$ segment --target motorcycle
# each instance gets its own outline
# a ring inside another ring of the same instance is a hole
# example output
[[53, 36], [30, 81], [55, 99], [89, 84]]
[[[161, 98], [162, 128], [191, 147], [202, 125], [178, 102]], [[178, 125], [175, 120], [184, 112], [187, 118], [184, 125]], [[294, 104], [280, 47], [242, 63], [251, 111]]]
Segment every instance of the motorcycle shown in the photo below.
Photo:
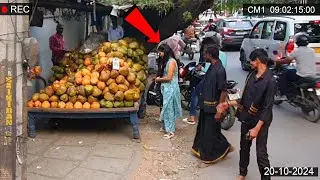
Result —
[[[224, 119], [222, 120], [221, 124], [221, 128], [225, 130], [227, 130], [231, 128], [234, 125], [236, 117], [235, 118], [236, 110], [234, 106], [230, 106], [229, 109], [228, 109]], [[240, 90], [235, 88], [238, 83], [238, 82], [232, 80], [228, 80], [227, 83], [227, 91], [228, 95], [227, 98], [229, 101], [234, 100], [240, 99]]]
[[296, 82], [292, 82], [292, 86], [287, 88], [289, 88], [284, 95], [288, 98], [284, 99], [279, 98], [281, 94], [280, 91], [279, 84], [279, 80], [284, 70], [288, 68], [294, 68], [293, 64], [289, 65], [279, 65], [275, 64], [270, 67], [273, 73], [274, 78], [276, 79], [277, 87], [277, 91], [275, 97], [274, 104], [279, 105], [286, 101], [291, 105], [295, 107], [300, 108], [304, 116], [308, 121], [316, 123], [320, 120], [320, 79], [318, 78], [304, 78]]
[[183, 109], [188, 110], [189, 110], [191, 101], [192, 93], [196, 87], [201, 81], [203, 78], [205, 74], [204, 72], [196, 70], [196, 62], [191, 62], [193, 63], [190, 63], [179, 72], [180, 73], [180, 77], [184, 80], [183, 81], [179, 86], [180, 88], [180, 92], [182, 96], [182, 100], [181, 104]]

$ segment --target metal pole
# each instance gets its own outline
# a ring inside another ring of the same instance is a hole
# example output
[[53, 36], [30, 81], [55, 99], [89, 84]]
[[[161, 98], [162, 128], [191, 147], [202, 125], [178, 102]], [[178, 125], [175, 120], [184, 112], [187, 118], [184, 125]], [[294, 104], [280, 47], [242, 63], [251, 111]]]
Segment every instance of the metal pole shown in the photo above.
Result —
[[[17, 135], [18, 136], [22, 137], [26, 135], [26, 114], [25, 110], [26, 100], [25, 92], [23, 88], [26, 87], [26, 80], [22, 72], [22, 46], [21, 42], [27, 35], [27, 33], [18, 33], [20, 32], [28, 32], [28, 16], [2, 16], [1, 19], [4, 25], [0, 27], [3, 33], [11, 33], [2, 37], [0, 44], [0, 180], [14, 180], [19, 179], [25, 180], [26, 178], [25, 172], [26, 163], [21, 164], [17, 163], [17, 152], [16, 147], [19, 145], [22, 159], [26, 159], [26, 143], [16, 144]], [[29, 2], [28, 0], [20, 0], [16, 3], [24, 3]], [[0, 3], [7, 3], [7, 0], [0, 0]]]
[[94, 32], [97, 32], [97, 25], [96, 10], [96, 2], [97, 1], [93, 0], [93, 13], [94, 27]]

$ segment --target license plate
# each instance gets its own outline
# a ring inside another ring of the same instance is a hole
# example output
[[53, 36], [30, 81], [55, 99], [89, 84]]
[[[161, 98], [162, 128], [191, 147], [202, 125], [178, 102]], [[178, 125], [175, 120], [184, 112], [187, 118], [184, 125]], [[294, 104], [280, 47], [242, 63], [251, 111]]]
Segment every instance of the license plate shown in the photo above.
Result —
[[320, 53], [320, 48], [314, 48], [315, 53]]
[[182, 84], [189, 86], [190, 85], [190, 81], [186, 81]]
[[316, 89], [316, 92], [317, 96], [320, 96], [320, 89]]
[[236, 32], [236, 35], [242, 35], [246, 34], [246, 32]]
[[229, 100], [236, 100], [240, 99], [240, 95], [238, 91], [237, 93], [231, 94], [230, 93], [228, 94]]

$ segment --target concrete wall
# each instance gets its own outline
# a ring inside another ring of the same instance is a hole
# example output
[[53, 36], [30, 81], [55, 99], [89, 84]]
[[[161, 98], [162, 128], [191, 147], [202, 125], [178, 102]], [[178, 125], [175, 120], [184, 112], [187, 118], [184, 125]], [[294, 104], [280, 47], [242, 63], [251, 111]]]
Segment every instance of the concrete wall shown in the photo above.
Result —
[[[30, 35], [36, 38], [38, 42], [40, 47], [39, 64], [42, 67], [43, 71], [41, 76], [47, 79], [52, 75], [51, 66], [52, 68], [51, 55], [51, 51], [49, 48], [49, 40], [50, 36], [56, 32], [56, 24], [53, 20], [53, 18], [45, 18], [44, 20], [43, 27], [30, 27]], [[85, 37], [85, 16], [80, 21], [63, 19], [65, 18], [61, 17], [57, 20], [64, 25], [64, 33], [63, 33], [65, 41], [65, 48], [71, 50], [77, 48], [83, 41]]]

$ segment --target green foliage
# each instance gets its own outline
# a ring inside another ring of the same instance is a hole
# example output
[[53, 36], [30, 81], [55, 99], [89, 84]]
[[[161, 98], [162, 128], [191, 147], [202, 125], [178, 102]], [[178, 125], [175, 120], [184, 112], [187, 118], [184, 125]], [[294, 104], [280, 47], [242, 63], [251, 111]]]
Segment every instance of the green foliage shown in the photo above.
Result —
[[183, 18], [185, 22], [192, 21], [193, 17], [192, 18], [192, 13], [188, 11], [187, 11], [183, 13]]
[[122, 5], [135, 4], [139, 6], [146, 7], [154, 8], [160, 11], [167, 11], [175, 7], [174, 6], [173, 0], [102, 0], [102, 3], [106, 5]]

